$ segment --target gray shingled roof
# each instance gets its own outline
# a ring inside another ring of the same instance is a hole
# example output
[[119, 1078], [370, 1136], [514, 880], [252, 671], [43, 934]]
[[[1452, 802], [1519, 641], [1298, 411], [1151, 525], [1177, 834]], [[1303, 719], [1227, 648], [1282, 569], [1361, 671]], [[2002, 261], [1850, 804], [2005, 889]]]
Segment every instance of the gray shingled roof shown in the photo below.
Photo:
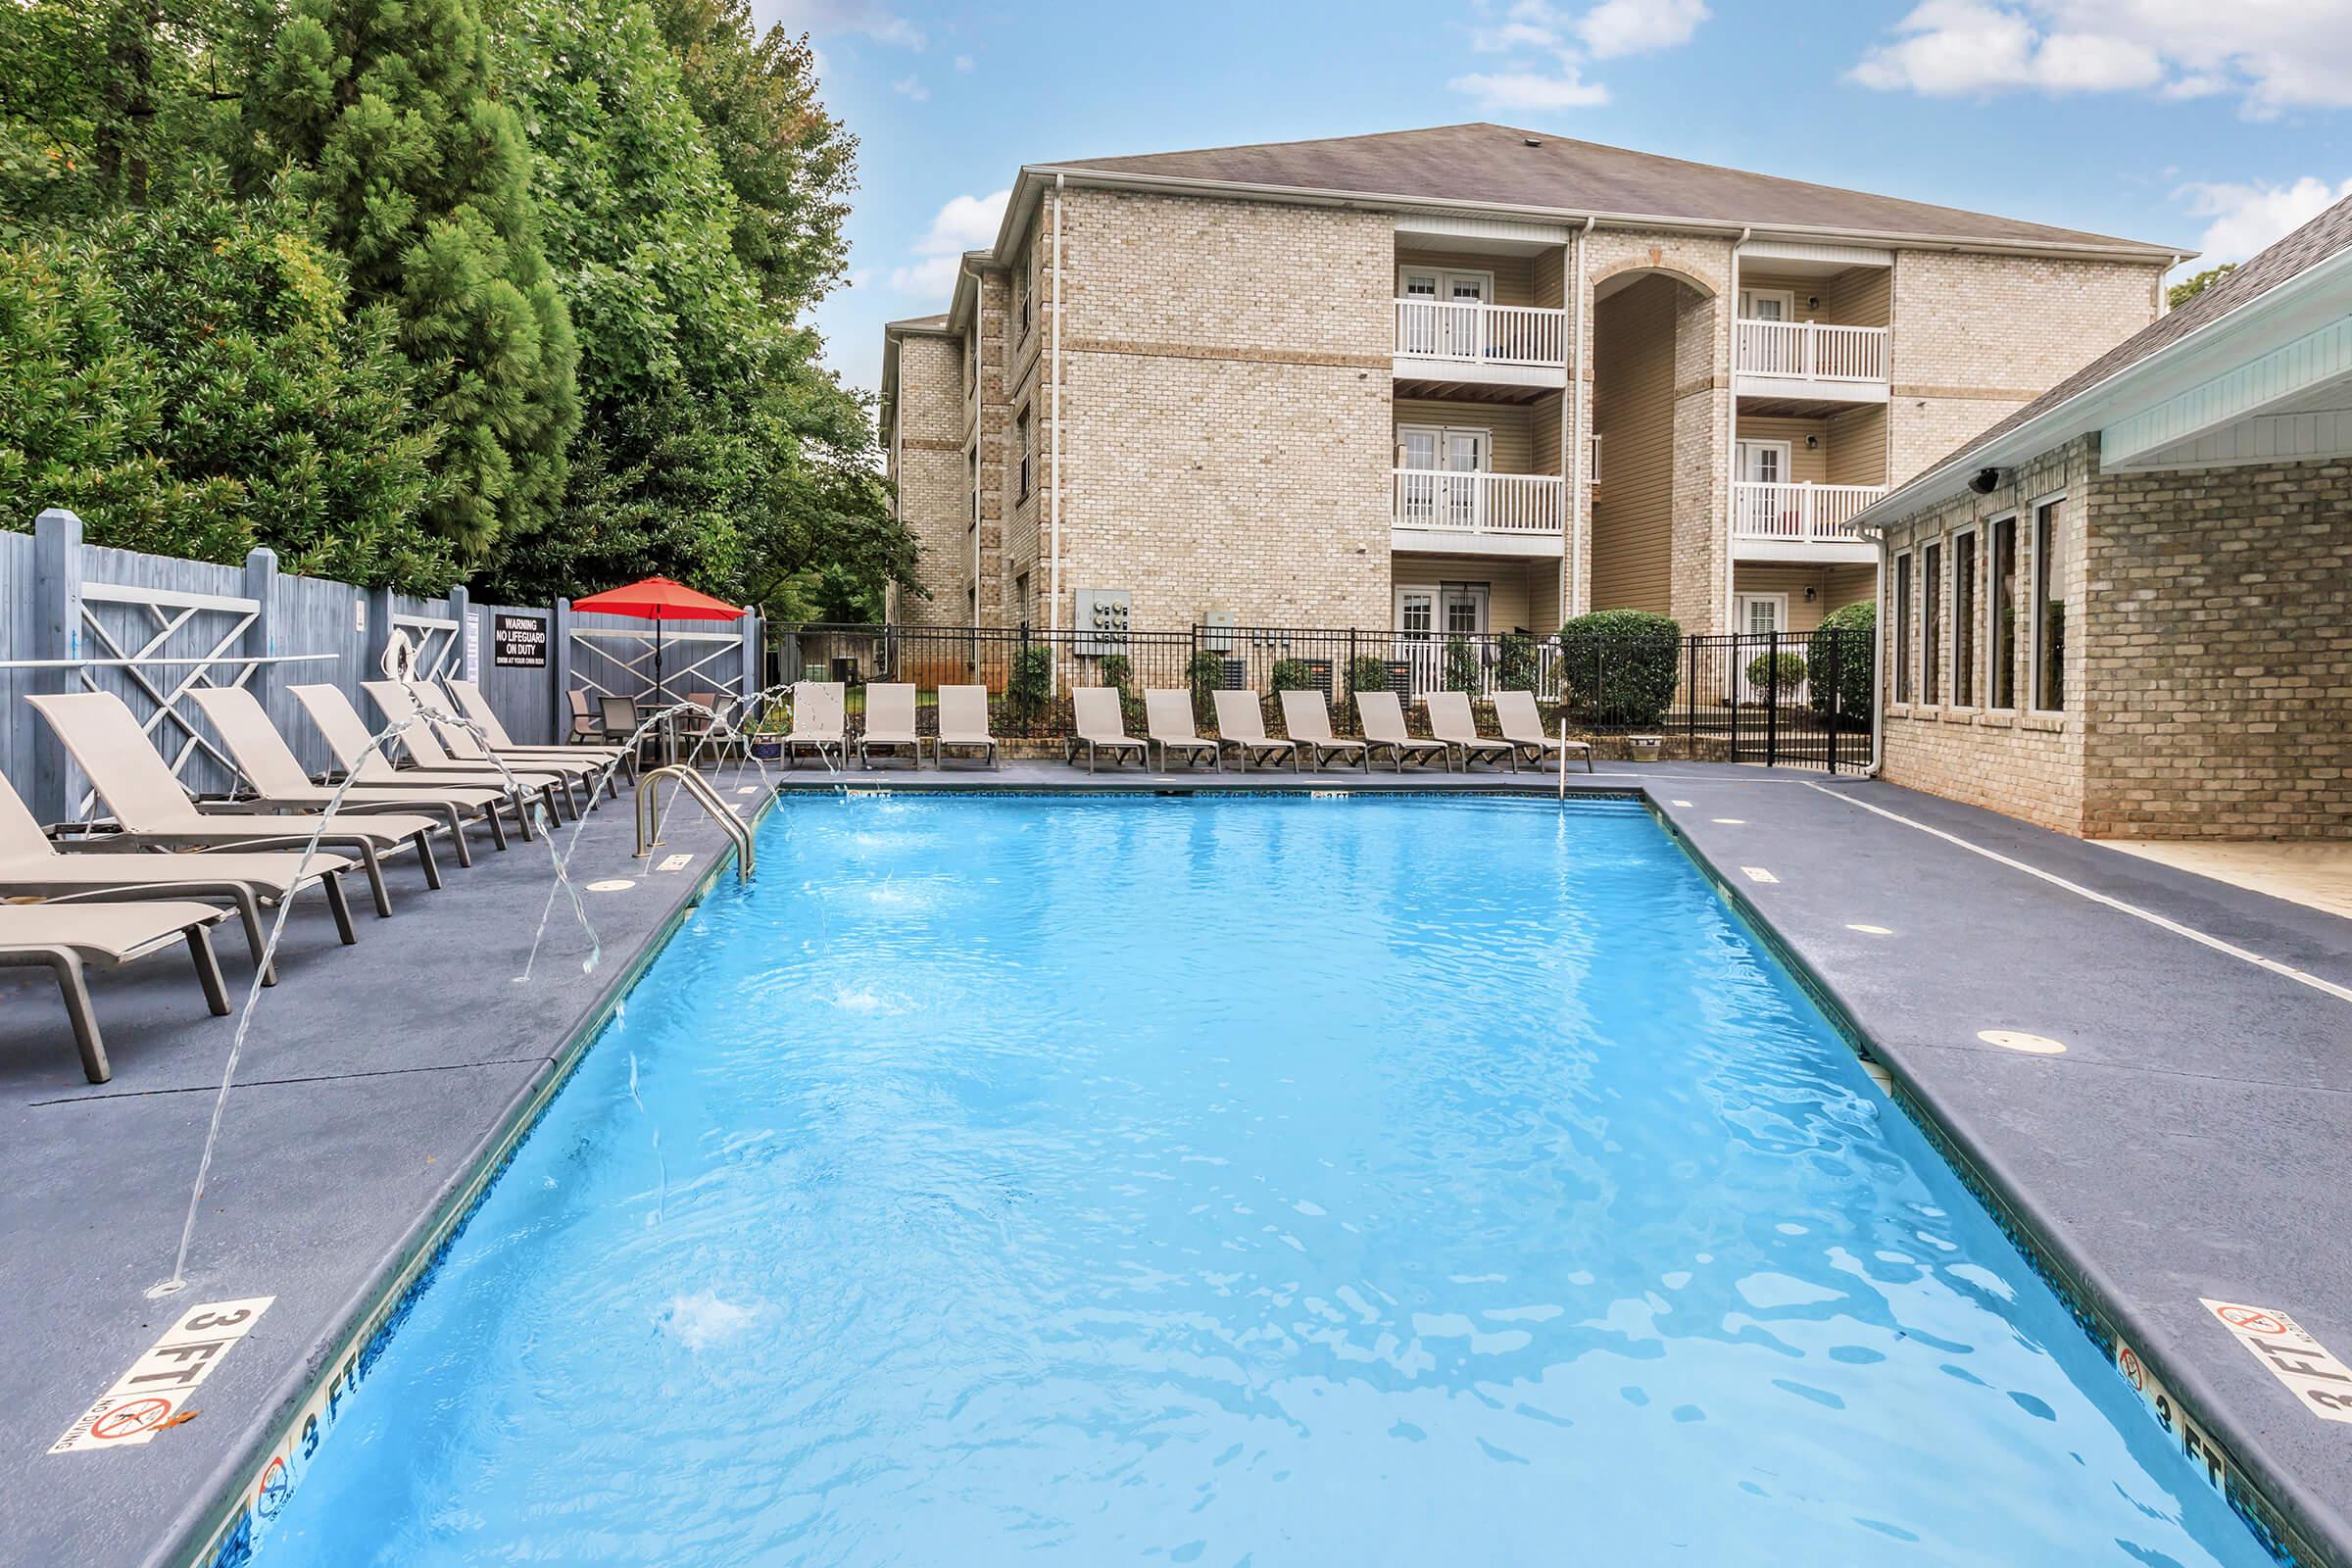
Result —
[[2187, 301], [1962, 445], [1924, 471], [1933, 472], [1948, 467], [2002, 437], [2277, 287], [2328, 257], [2352, 245], [2352, 197], [2337, 203]]
[[2141, 250], [2152, 256], [2173, 256], [2177, 249], [1711, 166], [1484, 122], [1356, 136], [1066, 162], [1044, 169], [1139, 175], [1740, 224], [1807, 228], [1967, 241], [2090, 246]]

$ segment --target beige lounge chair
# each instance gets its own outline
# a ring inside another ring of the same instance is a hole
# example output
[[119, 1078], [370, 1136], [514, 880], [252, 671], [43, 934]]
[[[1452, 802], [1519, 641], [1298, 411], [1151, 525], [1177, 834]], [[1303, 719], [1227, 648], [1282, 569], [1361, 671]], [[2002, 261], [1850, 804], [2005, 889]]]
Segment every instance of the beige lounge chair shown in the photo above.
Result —
[[603, 711], [593, 703], [586, 688], [569, 688], [566, 693], [569, 723], [565, 738], [568, 744], [592, 746], [597, 749], [618, 749], [612, 744], [612, 733]]
[[1065, 739], [1065, 762], [1074, 762], [1079, 746], [1086, 748], [1089, 774], [1095, 773], [1098, 756], [1108, 751], [1115, 766], [1123, 757], [1131, 753], [1139, 764], [1149, 766], [1146, 743], [1125, 734], [1119, 691], [1114, 687], [1076, 687], [1071, 690], [1074, 735]]
[[1144, 694], [1147, 724], [1147, 758], [1152, 745], [1159, 748], [1159, 769], [1164, 772], [1168, 767], [1171, 749], [1186, 754], [1191, 764], [1204, 752], [1219, 772], [1222, 768], [1222, 748], [1215, 739], [1200, 737], [1196, 730], [1190, 694], [1182, 690], [1147, 690]]
[[870, 765], [869, 752], [878, 748], [886, 751], [905, 750], [919, 770], [921, 760], [921, 744], [916, 732], [916, 687], [906, 683], [869, 683], [865, 688], [865, 711], [861, 733], [858, 742], [858, 765], [862, 769]]
[[392, 909], [381, 867], [382, 857], [413, 846], [430, 889], [442, 886], [430, 839], [444, 824], [424, 815], [391, 815], [330, 819], [324, 823], [238, 811], [210, 815], [199, 808], [148, 741], [128, 708], [111, 692], [34, 695], [27, 699], [57, 734], [106, 805], [119, 829], [92, 840], [97, 848], [222, 849], [256, 851], [304, 849], [315, 839], [323, 850], [358, 853], [369, 883], [378, 916], [389, 917]]
[[1394, 691], [1367, 689], [1355, 693], [1359, 718], [1367, 743], [1367, 762], [1384, 748], [1390, 753], [1395, 770], [1400, 773], [1408, 761], [1435, 760], [1450, 771], [1450, 749], [1442, 742], [1410, 736], [1399, 699]]
[[225, 745], [256, 800], [273, 811], [313, 812], [333, 806], [338, 812], [372, 814], [395, 811], [437, 816], [445, 822], [461, 865], [471, 866], [471, 852], [466, 832], [466, 822], [486, 821], [500, 850], [508, 847], [504, 826], [494, 808], [505, 798], [492, 789], [454, 790], [438, 794], [374, 789], [354, 783], [337, 797], [337, 788], [314, 783], [258, 700], [243, 688], [195, 689], [189, 693]]
[[847, 766], [846, 695], [844, 683], [804, 681], [794, 685], [790, 731], [784, 736], [784, 760], [787, 767], [797, 767], [798, 751], [805, 746], [811, 749], [822, 763], [829, 748], [838, 756], [840, 766]]
[[1479, 758], [1506, 760], [1512, 771], [1517, 771], [1517, 750], [1510, 742], [1487, 738], [1479, 733], [1467, 694], [1455, 690], [1427, 693], [1423, 699], [1434, 738], [1446, 744], [1466, 772]]
[[1293, 740], [1272, 738], [1265, 731], [1262, 707], [1258, 695], [1250, 691], [1218, 689], [1211, 693], [1218, 731], [1220, 753], [1225, 745], [1237, 748], [1242, 772], [1247, 772], [1253, 760], [1289, 759], [1295, 770], [1302, 770], [1298, 745]]
[[981, 685], [949, 685], [938, 688], [938, 733], [934, 740], [935, 760], [944, 771], [948, 749], [982, 749], [986, 762], [992, 768], [998, 764], [998, 743], [990, 732], [987, 688]]
[[535, 837], [526, 802], [535, 795], [542, 799], [551, 814], [556, 810], [555, 793], [559, 780], [545, 775], [527, 783], [523, 778], [485, 777], [481, 771], [442, 771], [396, 768], [379, 751], [368, 726], [339, 685], [320, 683], [289, 687], [322, 736], [343, 772], [370, 788], [430, 794], [455, 789], [496, 789], [507, 797], [526, 843]]
[[213, 899], [228, 901], [239, 913], [255, 962], [262, 961], [267, 942], [260, 911], [315, 885], [321, 888], [344, 944], [357, 941], [339, 877], [355, 863], [345, 856], [322, 852], [307, 859], [301, 853], [236, 853], [214, 851], [199, 855], [67, 853], [51, 842], [4, 777], [0, 777], [0, 898], [105, 897], [112, 900]]
[[184, 938], [211, 1012], [221, 1016], [231, 1011], [220, 967], [209, 941], [209, 927], [226, 916], [228, 911], [199, 903], [172, 901], [150, 903], [87, 903], [68, 898], [30, 906], [0, 906], [0, 967], [49, 967], [56, 975], [87, 1081], [106, 1083], [112, 1074], [84, 978], [86, 966], [114, 967], [142, 958]]
[[400, 745], [420, 768], [436, 771], [472, 772], [477, 781], [505, 782], [508, 776], [551, 778], [560, 786], [555, 798], [570, 808], [575, 820], [583, 807], [572, 793], [575, 786], [588, 784], [588, 808], [597, 804], [593, 783], [599, 764], [576, 754], [523, 763], [491, 757], [463, 726], [450, 720], [441, 703], [422, 699], [417, 691], [403, 682], [388, 680], [362, 681], [361, 687], [388, 723], [402, 723], [418, 716], [424, 721], [408, 724], [398, 735]]
[[1323, 694], [1317, 690], [1286, 690], [1279, 694], [1286, 729], [1319, 772], [1331, 757], [1357, 761], [1364, 771], [1369, 772], [1369, 750], [1363, 741], [1336, 737], [1332, 731], [1328, 710]]
[[1532, 692], [1503, 690], [1495, 693], [1494, 704], [1498, 727], [1503, 739], [1518, 750], [1530, 753], [1529, 759], [1541, 768], [1555, 757], [1563, 770], [1569, 755], [1581, 755], [1586, 761], [1589, 773], [1592, 771], [1592, 748], [1588, 741], [1568, 740], [1544, 732], [1537, 703]]
[[557, 745], [518, 744], [513, 741], [498, 715], [480, 690], [477, 682], [447, 677], [444, 683], [457, 704], [457, 710], [479, 727], [491, 752], [504, 759], [527, 760], [535, 757], [572, 758], [595, 757], [609, 762], [616, 760], [633, 775], [634, 757], [627, 746], [568, 744]]

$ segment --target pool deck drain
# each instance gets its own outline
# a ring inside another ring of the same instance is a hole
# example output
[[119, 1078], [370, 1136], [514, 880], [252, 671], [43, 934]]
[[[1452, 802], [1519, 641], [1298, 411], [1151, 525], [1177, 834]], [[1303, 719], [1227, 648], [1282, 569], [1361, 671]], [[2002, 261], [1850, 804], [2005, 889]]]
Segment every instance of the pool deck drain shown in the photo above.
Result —
[[[2352, 1425], [2319, 1420], [2203, 1304], [2247, 1301], [2282, 1313], [2338, 1355], [2352, 1349], [2352, 1188], [2340, 1130], [2352, 1108], [2352, 1004], [2233, 954], [2235, 949], [2338, 987], [2352, 986], [2352, 920], [1867, 780], [1656, 762], [1569, 775], [1570, 793], [1642, 794], [1866, 1039], [1896, 1092], [1925, 1106], [2134, 1353], [2206, 1422], [2327, 1560], [2352, 1564]], [[560, 903], [532, 981], [514, 984], [548, 877], [538, 846], [483, 856], [437, 897], [400, 876], [394, 921], [362, 920], [360, 948], [338, 950], [322, 916], [297, 908], [280, 990], [265, 996], [197, 1238], [189, 1293], [161, 1304], [141, 1293], [169, 1259], [229, 1021], [205, 1019], [183, 975], [159, 962], [92, 980], [118, 1077], [103, 1087], [80, 1083], [53, 996], [30, 976], [0, 981], [0, 1232], [11, 1240], [0, 1301], [21, 1342], [0, 1376], [0, 1439], [10, 1458], [0, 1523], [8, 1559], [57, 1564], [174, 1563], [212, 1497], [240, 1481], [416, 1231], [461, 1186], [506, 1114], [545, 1078], [561, 1046], [692, 896], [725, 842], [710, 823], [673, 816], [666, 835], [697, 858], [687, 874], [646, 877], [624, 808], [592, 817], [574, 874], [635, 885], [591, 901], [606, 965], [582, 976], [583, 942]], [[48, 1446], [173, 1319], [179, 1303], [273, 1294], [276, 1303], [204, 1387], [200, 1416], [139, 1446], [50, 1457]], [[1013, 760], [999, 769], [783, 774], [789, 793], [1040, 790], [1164, 794], [1172, 789], [1345, 791], [1353, 801], [1396, 790], [1554, 795], [1543, 773], [1086, 773]], [[2064, 1041], [2064, 1054], [2033, 1054], [1984, 1044], [1985, 1029]], [[1742, 874], [1758, 846], [1769, 846], [1773, 882]], [[2115, 906], [2124, 904], [2223, 944], [2193, 940]]]

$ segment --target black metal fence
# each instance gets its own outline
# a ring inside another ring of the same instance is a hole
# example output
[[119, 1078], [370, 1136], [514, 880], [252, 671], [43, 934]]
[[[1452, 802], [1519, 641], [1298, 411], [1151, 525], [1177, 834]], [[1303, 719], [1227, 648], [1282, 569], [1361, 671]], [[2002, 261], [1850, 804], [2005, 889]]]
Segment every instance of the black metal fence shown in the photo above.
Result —
[[1200, 624], [1175, 631], [812, 624], [782, 626], [771, 654], [770, 681], [834, 680], [847, 685], [852, 717], [863, 711], [859, 688], [869, 682], [906, 682], [918, 689], [918, 727], [929, 729], [930, 696], [941, 685], [973, 684], [990, 691], [994, 732], [1006, 739], [1057, 739], [1070, 733], [1069, 690], [1109, 685], [1123, 690], [1139, 729], [1144, 689], [1189, 689], [1200, 722], [1209, 720], [1211, 691], [1311, 689], [1324, 693], [1341, 733], [1353, 732], [1355, 692], [1382, 688], [1398, 694], [1416, 730], [1426, 721], [1416, 700], [1433, 691], [1461, 691], [1479, 703], [1505, 689], [1532, 692], [1549, 728], [1563, 720], [1582, 733], [1629, 737], [1628, 746], [1696, 759], [1838, 769], [1860, 767], [1868, 757], [1872, 638], [1868, 632], [1769, 633], [1640, 640], [1541, 638], [1520, 633], [1433, 635], [1367, 629]]

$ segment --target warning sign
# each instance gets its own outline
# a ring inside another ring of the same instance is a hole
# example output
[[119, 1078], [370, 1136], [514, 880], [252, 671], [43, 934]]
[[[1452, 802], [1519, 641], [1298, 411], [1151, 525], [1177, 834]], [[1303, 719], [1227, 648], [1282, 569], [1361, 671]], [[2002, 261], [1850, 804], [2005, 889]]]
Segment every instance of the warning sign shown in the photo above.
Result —
[[2352, 1423], [2352, 1371], [2281, 1310], [2201, 1298], [2203, 1305], [2294, 1395], [2309, 1412], [2325, 1420]]
[[196, 1389], [274, 1300], [273, 1296], [192, 1305], [115, 1384], [75, 1420], [48, 1451], [53, 1454], [146, 1444], [179, 1415]]

